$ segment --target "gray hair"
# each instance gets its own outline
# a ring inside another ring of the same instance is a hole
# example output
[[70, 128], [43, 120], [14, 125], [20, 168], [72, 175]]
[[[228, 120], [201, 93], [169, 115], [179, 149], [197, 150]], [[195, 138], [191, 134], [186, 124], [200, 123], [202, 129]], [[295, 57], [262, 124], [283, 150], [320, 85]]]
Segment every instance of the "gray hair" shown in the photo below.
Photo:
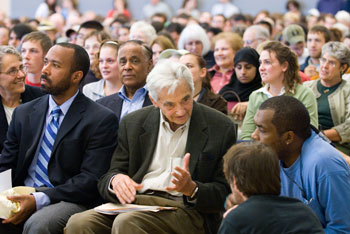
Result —
[[345, 64], [350, 65], [350, 50], [345, 44], [341, 42], [332, 41], [327, 43], [322, 47], [322, 56], [326, 54], [327, 54], [336, 58], [341, 64]]
[[202, 56], [207, 54], [209, 51], [211, 46], [209, 38], [205, 31], [200, 25], [196, 24], [190, 24], [185, 27], [181, 33], [178, 42], [178, 49], [185, 49], [185, 45], [188, 41], [192, 40], [196, 40], [201, 41], [201, 42], [203, 46], [202, 52]]
[[144, 34], [146, 38], [146, 41], [143, 43], [145, 43], [149, 46], [150, 46], [152, 42], [157, 36], [156, 31], [152, 25], [144, 21], [138, 21], [133, 24], [132, 25], [130, 29], [130, 33], [129, 37], [132, 41], [132, 35], [136, 32], [140, 32]]
[[22, 58], [20, 54], [14, 47], [10, 46], [0, 46], [0, 71], [2, 68], [2, 60], [5, 55], [9, 54], [16, 55], [21, 62], [22, 60]]
[[252, 25], [247, 28], [245, 32], [247, 32], [251, 31], [255, 32], [256, 38], [267, 40], [269, 40], [270, 36], [270, 34], [268, 30], [264, 27], [260, 25]]
[[178, 86], [181, 80], [185, 80], [189, 86], [192, 92], [194, 91], [194, 87], [192, 75], [189, 69], [184, 65], [180, 63], [167, 59], [162, 59], [164, 60], [160, 60], [148, 75], [147, 77], [146, 84], [147, 89], [151, 97], [157, 102], [158, 96], [158, 92], [164, 88], [168, 88], [168, 94], [173, 93]]
[[350, 15], [347, 11], [343, 10], [339, 11], [338, 11], [335, 16], [335, 17], [338, 22], [342, 22], [341, 21], [348, 23], [346, 24], [350, 24]]

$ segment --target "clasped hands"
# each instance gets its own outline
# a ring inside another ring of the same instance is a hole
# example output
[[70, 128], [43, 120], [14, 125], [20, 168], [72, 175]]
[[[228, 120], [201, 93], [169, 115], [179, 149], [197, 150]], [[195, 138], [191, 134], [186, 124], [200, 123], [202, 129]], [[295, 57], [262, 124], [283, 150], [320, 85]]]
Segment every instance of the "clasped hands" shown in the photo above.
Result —
[[[174, 185], [166, 187], [165, 190], [170, 191], [176, 191], [182, 193], [186, 196], [191, 196], [197, 185], [192, 179], [189, 170], [190, 153], [185, 153], [184, 160], [182, 168], [177, 166], [174, 168], [174, 172], [171, 173], [173, 177], [171, 181]], [[117, 174], [111, 182], [112, 188], [115, 193], [121, 204], [131, 203], [135, 200], [136, 192], [137, 191], [143, 188], [143, 185], [137, 183], [128, 176], [123, 174]]]

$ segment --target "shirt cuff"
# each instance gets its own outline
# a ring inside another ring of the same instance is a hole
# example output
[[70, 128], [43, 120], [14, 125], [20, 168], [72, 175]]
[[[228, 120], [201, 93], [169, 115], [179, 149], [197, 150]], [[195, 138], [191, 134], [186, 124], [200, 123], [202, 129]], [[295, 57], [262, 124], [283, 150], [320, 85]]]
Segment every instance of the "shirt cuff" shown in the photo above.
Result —
[[115, 194], [114, 189], [113, 191], [112, 184], [111, 183], [114, 178], [116, 175], [114, 175], [110, 180], [108, 185], [108, 189], [110, 193]]
[[31, 194], [34, 196], [36, 203], [36, 209], [39, 210], [44, 207], [50, 205], [51, 202], [50, 199], [45, 193], [41, 192], [36, 192]]

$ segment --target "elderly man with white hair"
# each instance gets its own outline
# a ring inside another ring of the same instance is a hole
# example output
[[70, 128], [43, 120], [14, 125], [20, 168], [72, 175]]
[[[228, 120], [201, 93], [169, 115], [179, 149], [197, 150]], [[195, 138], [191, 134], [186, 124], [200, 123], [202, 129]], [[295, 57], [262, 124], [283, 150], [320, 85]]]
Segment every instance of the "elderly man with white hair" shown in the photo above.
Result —
[[144, 21], [138, 21], [131, 26], [130, 30], [129, 39], [132, 40], [139, 40], [143, 42], [149, 46], [151, 46], [152, 41], [157, 37], [156, 31], [152, 25]]
[[227, 150], [236, 140], [235, 128], [232, 121], [223, 114], [203, 105], [194, 102], [193, 97], [194, 86], [191, 72], [185, 65], [169, 60], [164, 60], [158, 62], [147, 78], [147, 88], [154, 106], [145, 107], [126, 116], [122, 119], [119, 130], [118, 145], [114, 153], [109, 171], [100, 179], [98, 187], [101, 195], [106, 201], [124, 204], [134, 203], [141, 205], [176, 206], [176, 210], [153, 212], [136, 211], [124, 213], [114, 216], [103, 215], [92, 210], [72, 216], [65, 230], [67, 234], [94, 233], [216, 233], [221, 219], [221, 213], [229, 188], [222, 170], [223, 156]]
[[260, 25], [252, 25], [246, 29], [243, 35], [244, 48], [245, 47], [250, 47], [256, 49], [257, 49], [258, 45], [261, 43], [270, 39], [270, 34], [268, 30], [264, 27]]

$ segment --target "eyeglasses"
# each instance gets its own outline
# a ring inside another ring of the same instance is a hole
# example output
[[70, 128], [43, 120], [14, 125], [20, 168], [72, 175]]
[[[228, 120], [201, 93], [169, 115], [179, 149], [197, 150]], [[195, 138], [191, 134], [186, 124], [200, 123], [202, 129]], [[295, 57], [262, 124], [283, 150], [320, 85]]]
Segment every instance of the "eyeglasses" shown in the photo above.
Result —
[[328, 63], [328, 65], [334, 68], [336, 65], [336, 61], [326, 59], [326, 58], [323, 57], [319, 60], [321, 61], [319, 62], [323, 64]]
[[0, 74], [4, 74], [9, 75], [13, 77], [17, 77], [19, 71], [20, 71], [24, 74], [26, 74], [26, 73], [23, 66], [20, 66], [19, 69], [15, 68], [13, 68], [6, 72], [0, 72]]
[[250, 40], [246, 40], [242, 41], [244, 42], [244, 44], [250, 45], [254, 43], [256, 41], [262, 40], [262, 38], [255, 38], [257, 39]]

